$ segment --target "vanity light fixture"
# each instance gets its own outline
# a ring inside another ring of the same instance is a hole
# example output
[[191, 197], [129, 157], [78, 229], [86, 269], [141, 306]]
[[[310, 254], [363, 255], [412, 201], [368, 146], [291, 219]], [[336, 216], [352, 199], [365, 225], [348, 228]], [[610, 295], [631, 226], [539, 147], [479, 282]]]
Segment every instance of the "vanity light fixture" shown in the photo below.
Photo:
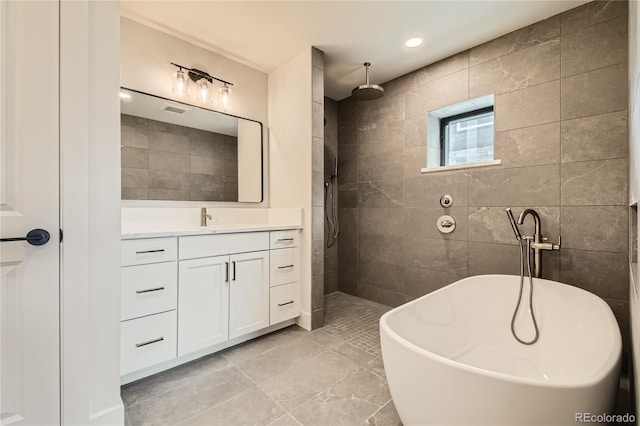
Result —
[[179, 67], [174, 76], [173, 87], [173, 94], [178, 97], [189, 97], [189, 80], [186, 72], [184, 68]]
[[204, 71], [193, 68], [189, 68], [172, 62], [171, 65], [178, 68], [174, 77], [174, 95], [181, 97], [189, 97], [189, 90], [190, 80], [196, 85], [196, 101], [204, 104], [208, 104], [212, 103], [212, 93], [211, 86], [215, 80], [223, 84], [220, 90], [220, 106], [226, 110], [228, 106], [230, 91], [228, 87], [234, 84], [215, 77]]
[[227, 83], [223, 83], [223, 86], [219, 89], [220, 93], [220, 108], [222, 108], [224, 112], [225, 111], [230, 108], [229, 101], [230, 93], [231, 91]]
[[210, 89], [211, 83], [204, 77], [199, 79], [196, 83], [197, 89], [197, 93], [196, 100], [201, 103], [206, 104], [210, 102]]
[[419, 37], [414, 37], [409, 39], [405, 42], [405, 46], [410, 48], [414, 48], [419, 46], [423, 43], [423, 39]]

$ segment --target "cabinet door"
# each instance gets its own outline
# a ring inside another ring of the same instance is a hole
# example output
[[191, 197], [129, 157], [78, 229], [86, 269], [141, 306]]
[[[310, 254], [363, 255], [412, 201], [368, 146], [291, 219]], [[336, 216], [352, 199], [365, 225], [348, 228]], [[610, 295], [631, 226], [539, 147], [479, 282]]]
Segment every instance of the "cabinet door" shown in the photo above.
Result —
[[229, 338], [234, 338], [269, 326], [269, 251], [261, 251], [230, 256], [231, 266], [230, 296], [229, 301], [230, 310], [229, 323]]
[[179, 262], [178, 321], [178, 355], [181, 356], [228, 340], [229, 310], [228, 256], [219, 256]]

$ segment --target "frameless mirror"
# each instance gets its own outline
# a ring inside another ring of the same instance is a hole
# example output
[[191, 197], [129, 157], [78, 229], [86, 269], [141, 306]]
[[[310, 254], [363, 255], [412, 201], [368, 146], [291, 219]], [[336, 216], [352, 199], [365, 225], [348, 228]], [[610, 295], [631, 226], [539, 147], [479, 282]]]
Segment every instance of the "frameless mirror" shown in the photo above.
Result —
[[262, 123], [252, 120], [214, 111], [121, 87], [121, 134], [122, 200], [228, 201], [233, 202], [261, 202], [263, 198], [263, 162]]

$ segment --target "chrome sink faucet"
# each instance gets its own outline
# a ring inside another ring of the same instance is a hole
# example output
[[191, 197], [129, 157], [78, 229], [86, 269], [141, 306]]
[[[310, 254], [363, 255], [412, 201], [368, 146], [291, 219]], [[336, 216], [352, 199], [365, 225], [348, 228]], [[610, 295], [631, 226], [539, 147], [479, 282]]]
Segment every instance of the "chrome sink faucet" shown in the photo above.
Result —
[[525, 209], [519, 216], [517, 223], [522, 226], [527, 215], [531, 215], [534, 220], [534, 233], [533, 237], [522, 237], [533, 240], [530, 244], [531, 249], [534, 251], [534, 255], [533, 276], [537, 278], [541, 278], [541, 269], [542, 265], [541, 258], [541, 250], [560, 250], [561, 240], [559, 236], [557, 245], [546, 241], [548, 240], [541, 235], [541, 223], [539, 215], [534, 209]]
[[207, 219], [212, 220], [212, 216], [209, 214], [207, 214], [207, 211], [205, 207], [201, 208], [200, 222], [200, 226], [202, 227], [206, 227], [207, 225]]

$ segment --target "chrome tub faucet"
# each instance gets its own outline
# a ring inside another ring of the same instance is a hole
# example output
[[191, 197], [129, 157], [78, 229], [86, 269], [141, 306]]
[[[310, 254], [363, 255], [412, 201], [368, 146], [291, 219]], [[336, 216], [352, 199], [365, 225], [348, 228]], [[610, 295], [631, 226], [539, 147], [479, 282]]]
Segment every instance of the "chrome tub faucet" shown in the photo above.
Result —
[[[561, 238], [559, 235], [557, 244], [547, 242], [547, 238], [544, 238], [541, 233], [541, 223], [539, 215], [535, 210], [527, 208], [519, 216], [516, 224], [510, 209], [506, 209], [508, 217], [517, 239], [532, 240], [529, 245], [534, 252], [533, 271], [533, 276], [537, 278], [541, 278], [541, 267], [542, 269], [541, 254], [542, 250], [560, 250], [561, 246]], [[533, 217], [534, 223], [534, 236], [521, 236], [518, 226], [523, 224], [525, 219], [529, 215]]]

